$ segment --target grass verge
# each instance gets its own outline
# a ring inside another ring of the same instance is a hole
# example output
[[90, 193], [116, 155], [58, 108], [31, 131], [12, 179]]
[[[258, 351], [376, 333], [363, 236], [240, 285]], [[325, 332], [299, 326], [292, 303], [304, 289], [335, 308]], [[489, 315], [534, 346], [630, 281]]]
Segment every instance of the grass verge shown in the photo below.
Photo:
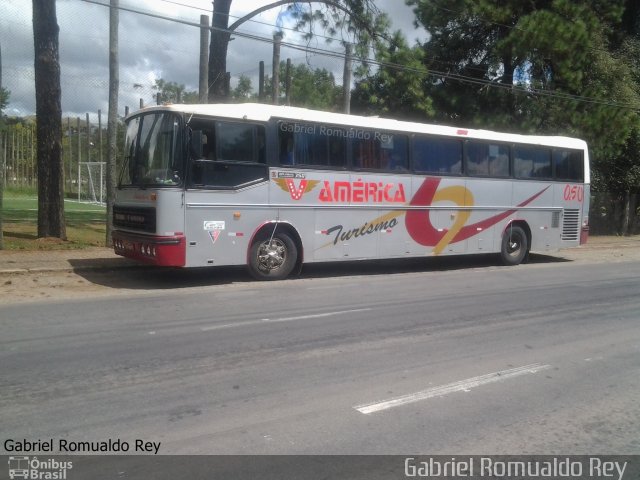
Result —
[[61, 240], [57, 238], [37, 238], [37, 198], [33, 196], [11, 192], [9, 196], [4, 196], [2, 209], [4, 248], [8, 250], [40, 250], [73, 249], [85, 248], [91, 246], [105, 246], [106, 226], [106, 210], [104, 206], [77, 202], [70, 200], [65, 200], [65, 213], [67, 240]]

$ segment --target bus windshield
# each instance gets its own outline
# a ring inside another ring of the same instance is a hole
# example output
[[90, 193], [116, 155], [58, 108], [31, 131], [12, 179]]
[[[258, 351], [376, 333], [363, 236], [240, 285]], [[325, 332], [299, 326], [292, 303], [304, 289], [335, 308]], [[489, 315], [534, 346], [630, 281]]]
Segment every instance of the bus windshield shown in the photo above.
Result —
[[131, 118], [128, 122], [125, 143], [125, 155], [120, 180], [120, 186], [176, 186], [182, 184], [183, 170], [183, 156], [181, 147], [179, 121], [178, 117], [170, 113], [152, 113]]

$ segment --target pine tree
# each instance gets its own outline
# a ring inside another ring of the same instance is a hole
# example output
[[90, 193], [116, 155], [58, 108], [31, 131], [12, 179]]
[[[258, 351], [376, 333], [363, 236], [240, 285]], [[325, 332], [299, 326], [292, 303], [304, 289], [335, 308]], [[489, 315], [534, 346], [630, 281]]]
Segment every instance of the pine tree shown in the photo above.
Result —
[[62, 155], [61, 87], [60, 81], [59, 46], [58, 37], [59, 29], [57, 22], [55, 0], [33, 0], [33, 22], [35, 61], [35, 76], [37, 131], [38, 210], [38, 237], [57, 237], [66, 240], [66, 229], [64, 213], [63, 168]]

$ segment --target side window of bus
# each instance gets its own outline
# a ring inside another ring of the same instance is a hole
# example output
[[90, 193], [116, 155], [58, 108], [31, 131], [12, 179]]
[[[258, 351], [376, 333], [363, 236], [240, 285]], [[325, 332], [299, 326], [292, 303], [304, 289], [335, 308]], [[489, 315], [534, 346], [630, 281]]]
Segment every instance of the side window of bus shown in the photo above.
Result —
[[462, 142], [458, 139], [420, 136], [416, 136], [413, 142], [413, 168], [416, 173], [439, 174], [443, 175], [452, 174], [457, 175], [461, 174], [462, 158]]
[[241, 188], [257, 182], [265, 181], [268, 176], [265, 154], [265, 135], [263, 126], [238, 122], [226, 122], [219, 121], [212, 123], [201, 124], [194, 122], [191, 127], [200, 132], [200, 142], [202, 152], [191, 152], [195, 156], [191, 166], [191, 185], [198, 188], [215, 188], [228, 189]]
[[555, 175], [556, 179], [569, 181], [582, 182], [584, 178], [584, 161], [582, 152], [578, 151], [553, 149], [553, 160]]
[[517, 178], [525, 179], [528, 178], [543, 178], [548, 179], [552, 177], [551, 151], [547, 148], [532, 146], [520, 145], [516, 145], [513, 150], [514, 162], [514, 173]]
[[216, 159], [224, 161], [253, 162], [265, 163], [264, 150], [265, 143], [264, 136], [264, 128], [261, 126], [235, 122], [216, 122]]
[[331, 167], [338, 168], [346, 166], [346, 130], [315, 125], [280, 122], [278, 131], [279, 155], [279, 163], [284, 166]]
[[509, 148], [505, 145], [474, 141], [467, 142], [466, 159], [467, 174], [474, 176], [501, 177], [505, 177], [509, 176]]
[[363, 138], [356, 138], [352, 140], [352, 155], [354, 168], [372, 169], [399, 172], [408, 171], [408, 140], [406, 136], [392, 133], [376, 132], [366, 132]]

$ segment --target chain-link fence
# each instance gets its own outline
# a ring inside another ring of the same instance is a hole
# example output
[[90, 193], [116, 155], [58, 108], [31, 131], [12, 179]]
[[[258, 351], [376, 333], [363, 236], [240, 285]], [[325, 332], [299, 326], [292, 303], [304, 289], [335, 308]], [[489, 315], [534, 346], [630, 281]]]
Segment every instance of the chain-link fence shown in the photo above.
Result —
[[[63, 118], [63, 137], [62, 142], [65, 185], [64, 184], [65, 197], [79, 201], [102, 204], [106, 203], [105, 192], [105, 181], [106, 130], [100, 120], [97, 126], [79, 118]], [[9, 199], [13, 195], [37, 191], [36, 138], [36, 125], [33, 117], [24, 119], [11, 119], [0, 134], [0, 164], [4, 163], [4, 177], [5, 197]], [[123, 136], [123, 125], [119, 126], [119, 139]]]
[[[60, 57], [65, 209], [68, 226], [84, 229], [77, 236], [104, 224], [106, 141], [106, 122], [109, 92], [109, 0], [60, 0], [56, 2]], [[124, 136], [122, 120], [128, 112], [164, 100], [158, 97], [163, 85], [172, 87], [185, 102], [199, 91], [203, 15], [211, 16], [211, 0], [191, 0], [184, 2], [165, 0], [141, 0], [137, 2], [120, 2], [118, 43], [119, 57], [119, 105], [117, 114], [120, 121], [117, 144], [122, 147]], [[2, 111], [4, 122], [0, 122], [0, 162], [4, 162], [2, 219], [4, 224], [5, 248], [9, 237], [10, 248], [23, 248], [20, 239], [35, 239], [37, 226], [37, 174], [33, 16], [31, 3], [23, 0], [3, 0], [0, 18], [0, 35], [2, 87], [9, 92], [8, 103]], [[235, 89], [242, 77], [244, 95], [258, 95], [260, 77], [269, 77], [272, 73], [274, 32], [284, 30], [281, 60], [291, 59], [294, 65], [304, 63], [310, 70], [325, 69], [334, 74], [336, 84], [341, 85], [344, 68], [344, 48], [338, 38], [330, 47], [319, 34], [314, 40], [306, 40], [281, 22], [287, 10], [285, 6], [259, 14], [238, 28], [229, 44], [226, 68], [230, 71], [229, 86]], [[253, 2], [236, 2], [235, 13], [243, 17], [257, 7]], [[115, 162], [120, 165], [122, 155], [120, 151]], [[230, 17], [230, 25], [240, 17]]]
[[640, 194], [628, 193], [623, 193], [617, 194], [602, 192], [592, 192], [591, 196], [590, 215], [590, 233], [596, 235], [631, 235], [640, 234]]
[[[79, 119], [65, 119], [62, 139], [64, 172], [65, 213], [69, 242], [62, 242], [65, 246], [104, 245], [106, 238], [106, 218], [105, 205], [106, 199], [105, 162], [100, 160], [106, 151], [106, 131]], [[27, 118], [5, 124], [0, 134], [0, 168], [5, 167], [0, 177], [2, 184], [2, 205], [0, 212], [2, 219], [2, 247], [9, 249], [59, 248], [51, 239], [37, 239], [38, 220], [36, 130], [35, 120]]]

